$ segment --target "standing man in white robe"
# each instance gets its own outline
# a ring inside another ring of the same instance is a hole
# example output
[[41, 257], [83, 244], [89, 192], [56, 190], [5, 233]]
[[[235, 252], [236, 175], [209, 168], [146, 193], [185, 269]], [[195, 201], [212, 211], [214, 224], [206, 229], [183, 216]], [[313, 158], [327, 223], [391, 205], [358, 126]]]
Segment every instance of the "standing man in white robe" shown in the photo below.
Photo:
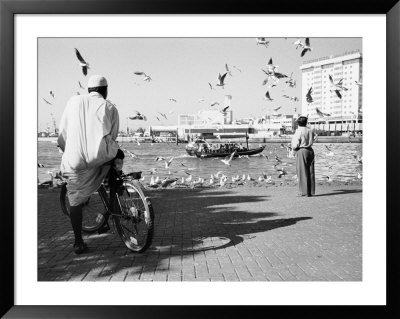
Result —
[[63, 153], [60, 171], [68, 178], [67, 190], [70, 207], [70, 216], [75, 238], [74, 249], [75, 253], [79, 254], [85, 251], [87, 247], [82, 238], [82, 206], [99, 187], [111, 167], [102, 165], [114, 159], [114, 165], [118, 165], [122, 169], [124, 154], [120, 149], [116, 140], [119, 128], [119, 114], [115, 106], [106, 100], [108, 92], [108, 84], [106, 79], [99, 75], [92, 75], [88, 82], [88, 90], [89, 94], [72, 96], [68, 102], [61, 119], [60, 126], [60, 134], [58, 140], [58, 144]]

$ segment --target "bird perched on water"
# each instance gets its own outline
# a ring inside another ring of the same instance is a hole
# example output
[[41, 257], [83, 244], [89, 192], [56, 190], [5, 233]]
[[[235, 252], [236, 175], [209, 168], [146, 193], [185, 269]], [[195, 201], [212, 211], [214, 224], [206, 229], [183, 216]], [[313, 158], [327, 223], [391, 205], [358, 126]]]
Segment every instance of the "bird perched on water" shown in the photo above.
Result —
[[52, 103], [48, 101], [42, 97], [42, 98], [47, 104], [52, 105]]
[[324, 145], [328, 152], [327, 154], [326, 152], [326, 156], [334, 156], [334, 154], [330, 148], [326, 145]]
[[353, 154], [353, 156], [361, 165], [362, 163], [362, 156], [361, 156], [357, 154]]
[[151, 175], [156, 174], [157, 170], [157, 168], [151, 168], [149, 172]]
[[38, 162], [38, 167], [41, 168], [46, 167], [44, 165]]
[[176, 99], [172, 98], [168, 99], [173, 102], [177, 102]]
[[82, 69], [82, 71], [85, 76], [87, 75], [87, 71], [90, 67], [89, 68], [89, 63], [86, 62], [83, 58], [79, 51], [75, 48], [75, 52], [77, 57], [79, 61], [79, 63]]
[[306, 95], [306, 99], [308, 103], [313, 103], [313, 99], [311, 95], [312, 91], [312, 87], [311, 86], [307, 94]]
[[282, 178], [280, 177], [287, 175], [287, 172], [282, 168], [278, 168], [280, 169], [276, 169], [279, 173], [278, 178]]
[[273, 100], [270, 96], [269, 91], [267, 91], [265, 95], [265, 98], [264, 99], [269, 101], [273, 101]]
[[221, 86], [223, 89], [225, 84], [224, 81], [227, 74], [227, 72], [225, 73], [221, 76], [221, 75], [220, 73], [218, 77], [219, 83], [215, 84], [218, 86]]
[[267, 41], [265, 37], [259, 37], [257, 38], [256, 39], [256, 44], [258, 45], [262, 45], [266, 47], [267, 48], [268, 48], [270, 41]]
[[228, 176], [222, 175], [219, 181], [220, 188], [222, 188], [226, 183], [228, 178], [226, 177]]
[[308, 38], [305, 39], [305, 44], [302, 45], [303, 49], [301, 53], [301, 57], [303, 57], [307, 52], [312, 50], [311, 46], [310, 45], [310, 39]]
[[178, 180], [177, 178], [169, 178], [167, 177], [161, 181], [161, 186], [165, 188], [166, 187], [171, 184], [172, 184]]
[[161, 156], [156, 156], [158, 157], [154, 160], [157, 161], [165, 161], [165, 158]]
[[147, 117], [139, 112], [140, 111], [135, 111], [136, 114], [133, 116], [129, 117], [130, 120], [142, 120], [147, 121]]
[[331, 183], [333, 181], [331, 177], [332, 176], [326, 175], [322, 175], [323, 178], [326, 178], [329, 183]]
[[236, 150], [229, 156], [231, 157], [226, 157], [225, 159], [221, 160], [225, 165], [231, 166], [230, 163], [237, 151]]

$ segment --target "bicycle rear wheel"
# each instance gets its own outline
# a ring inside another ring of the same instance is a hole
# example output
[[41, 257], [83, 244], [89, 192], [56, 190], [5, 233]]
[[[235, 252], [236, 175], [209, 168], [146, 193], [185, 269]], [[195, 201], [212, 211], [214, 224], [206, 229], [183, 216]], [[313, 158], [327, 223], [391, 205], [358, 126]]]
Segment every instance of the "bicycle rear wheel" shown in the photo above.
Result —
[[118, 233], [128, 249], [134, 252], [143, 252], [151, 245], [154, 231], [154, 212], [150, 201], [143, 193], [140, 183], [137, 180], [129, 183], [124, 183], [124, 191], [122, 195], [116, 195], [116, 199], [114, 202], [114, 213], [112, 214], [116, 227]]
[[[105, 222], [104, 218], [100, 221], [96, 220], [99, 213], [105, 213], [107, 210], [107, 194], [102, 184], [99, 189], [94, 193], [90, 197], [82, 206], [82, 231], [87, 233], [91, 233], [96, 232]], [[61, 189], [60, 196], [61, 207], [64, 214], [70, 217], [69, 207], [70, 208], [67, 192], [66, 184], [63, 184]]]

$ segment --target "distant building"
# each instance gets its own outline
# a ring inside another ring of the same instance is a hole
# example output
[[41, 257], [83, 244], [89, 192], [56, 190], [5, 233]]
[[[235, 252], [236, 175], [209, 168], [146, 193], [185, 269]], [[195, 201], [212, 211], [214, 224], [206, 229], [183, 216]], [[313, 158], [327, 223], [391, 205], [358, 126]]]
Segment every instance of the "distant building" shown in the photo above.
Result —
[[[310, 124], [318, 125], [321, 121], [324, 121], [328, 130], [334, 130], [345, 131], [349, 129], [349, 124], [353, 124], [352, 129], [361, 130], [362, 114], [362, 86], [356, 84], [356, 81], [362, 83], [363, 79], [362, 66], [362, 54], [358, 51], [344, 53], [340, 55], [325, 57], [305, 62], [300, 68], [302, 72], [302, 108], [301, 113], [308, 114]], [[340, 91], [342, 98], [338, 97], [334, 91], [328, 75], [332, 76], [334, 83], [338, 83], [342, 78], [342, 85], [349, 90]], [[307, 93], [312, 86], [312, 103], [308, 103], [306, 99]], [[331, 115], [322, 119], [316, 112], [316, 108], [325, 113]]]

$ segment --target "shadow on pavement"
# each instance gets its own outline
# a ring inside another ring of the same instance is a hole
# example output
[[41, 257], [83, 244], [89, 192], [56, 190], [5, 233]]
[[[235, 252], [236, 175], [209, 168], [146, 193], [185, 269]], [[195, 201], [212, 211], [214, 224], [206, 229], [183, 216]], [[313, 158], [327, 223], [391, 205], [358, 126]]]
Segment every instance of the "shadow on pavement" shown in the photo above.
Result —
[[332, 196], [335, 195], [340, 195], [354, 193], [358, 193], [362, 192], [362, 189], [344, 189], [340, 190], [333, 190], [333, 192], [332, 193], [320, 194], [315, 195], [312, 197]]
[[[107, 266], [97, 274], [93, 280], [100, 280], [122, 270], [129, 270], [130, 274], [151, 273], [158, 269], [168, 267], [168, 262], [171, 257], [193, 255], [210, 253], [237, 245], [243, 242], [246, 238], [250, 239], [259, 233], [263, 233], [277, 228], [291, 226], [300, 221], [311, 219], [311, 217], [285, 218], [277, 219], [279, 212], [269, 212], [263, 209], [269, 196], [238, 196], [226, 190], [208, 192], [203, 189], [167, 189], [160, 192], [150, 192], [151, 198], [155, 213], [155, 231], [152, 246], [145, 252], [141, 254], [136, 254], [127, 250], [116, 233], [109, 233], [101, 235], [89, 235], [85, 240], [90, 248], [88, 253], [76, 256], [72, 251], [73, 234], [68, 220], [63, 216], [57, 216], [58, 226], [53, 231], [53, 236], [41, 236], [41, 223], [49, 222], [49, 215], [55, 214], [42, 209], [44, 217], [39, 215], [39, 246], [38, 250], [39, 268], [38, 280], [68, 280], [73, 273], [74, 280], [90, 280], [87, 276], [90, 271], [99, 267]], [[54, 247], [58, 247], [59, 253], [64, 257], [50, 259], [51, 265], [40, 265], [40, 259], [51, 254], [55, 254]], [[61, 276], [47, 277], [46, 273], [54, 267], [59, 268]], [[64, 276], [61, 272], [64, 268], [69, 269]], [[248, 207], [252, 204], [251, 209], [246, 211], [242, 209]]]

